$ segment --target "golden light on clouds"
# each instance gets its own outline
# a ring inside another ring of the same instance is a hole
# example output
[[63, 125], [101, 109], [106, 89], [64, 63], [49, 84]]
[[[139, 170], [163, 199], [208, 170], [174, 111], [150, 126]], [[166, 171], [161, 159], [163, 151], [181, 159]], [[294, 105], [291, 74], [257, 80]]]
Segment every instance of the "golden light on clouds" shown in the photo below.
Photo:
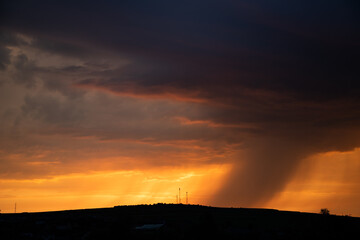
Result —
[[332, 214], [360, 216], [360, 194], [357, 190], [360, 186], [360, 178], [359, 174], [360, 168], [360, 149], [358, 148], [353, 151], [345, 152], [329, 152], [315, 155], [305, 160], [302, 165], [298, 170], [292, 181], [287, 184], [286, 188], [264, 206], [265, 207], [300, 211], [319, 212], [321, 208], [328, 208]]
[[185, 192], [189, 193], [189, 203], [194, 204], [207, 204], [212, 195], [216, 192], [221, 185], [224, 177], [229, 170], [230, 165], [208, 165], [203, 167], [189, 168], [162, 168], [143, 170], [96, 172], [88, 174], [76, 174], [60, 176], [49, 179], [25, 180], [0, 180], [0, 187], [1, 191], [0, 200], [0, 204], [2, 212], [14, 212], [14, 204], [17, 203], [17, 212], [29, 212], [63, 210], [68, 209], [91, 208], [111, 207], [117, 205], [148, 204], [161, 202], [166, 203], [176, 203], [176, 198], [179, 186], [182, 190], [182, 203], [185, 203]]
[[[3, 28], [0, 33], [0, 210], [12, 213], [15, 201], [19, 211], [40, 211], [113, 206], [123, 204], [174, 202], [178, 187], [189, 193], [191, 203], [233, 207], [262, 207], [317, 212], [326, 206], [332, 213], [360, 215], [359, 200], [360, 92], [358, 64], [354, 57], [360, 50], [349, 39], [358, 31], [352, 8], [345, 4], [320, 6], [321, 17], [303, 12], [309, 6], [300, 4], [276, 5], [259, 4], [242, 6], [225, 3], [224, 7], [204, 8], [198, 3], [191, 12], [186, 5], [160, 4], [149, 8], [142, 4], [112, 3], [99, 9], [91, 5], [74, 6], [73, 14], [59, 15], [59, 9], [47, 4], [23, 6], [10, 0], [4, 7]], [[82, 20], [95, 15], [99, 16], [95, 26]], [[277, 22], [265, 18], [272, 15], [280, 16]], [[334, 25], [336, 12], [341, 21]], [[185, 25], [181, 17], [187, 11]], [[309, 28], [309, 22], [313, 22], [316, 28]], [[286, 22], [287, 26], [279, 26], [278, 22]], [[302, 21], [305, 13], [308, 21]]]

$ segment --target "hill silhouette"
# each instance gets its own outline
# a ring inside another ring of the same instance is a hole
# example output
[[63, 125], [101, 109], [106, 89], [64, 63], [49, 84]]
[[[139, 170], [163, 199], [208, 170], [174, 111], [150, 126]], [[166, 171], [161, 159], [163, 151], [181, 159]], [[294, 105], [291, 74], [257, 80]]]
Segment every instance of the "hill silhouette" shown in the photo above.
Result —
[[196, 205], [170, 204], [155, 204], [151, 205], [117, 206], [110, 208], [73, 210], [50, 212], [7, 214], [0, 214], [0, 239], [108, 239], [234, 239], [303, 239], [307, 238], [316, 239], [347, 239], [357, 235], [360, 224], [360, 218], [354, 217], [283, 211], [268, 209], [228, 208], [221, 208]]

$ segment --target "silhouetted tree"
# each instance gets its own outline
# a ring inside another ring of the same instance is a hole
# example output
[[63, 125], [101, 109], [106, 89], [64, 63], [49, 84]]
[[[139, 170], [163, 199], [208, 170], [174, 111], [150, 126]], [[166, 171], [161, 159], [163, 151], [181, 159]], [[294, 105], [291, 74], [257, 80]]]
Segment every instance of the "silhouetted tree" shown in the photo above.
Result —
[[320, 211], [321, 214], [326, 215], [330, 215], [330, 211], [326, 208], [322, 208]]

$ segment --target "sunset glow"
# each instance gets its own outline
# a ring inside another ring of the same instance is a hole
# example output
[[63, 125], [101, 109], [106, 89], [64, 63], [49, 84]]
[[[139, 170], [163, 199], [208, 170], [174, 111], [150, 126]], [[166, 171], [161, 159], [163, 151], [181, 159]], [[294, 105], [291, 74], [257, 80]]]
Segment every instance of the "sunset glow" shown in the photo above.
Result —
[[111, 207], [118, 205], [163, 203], [175, 203], [178, 188], [182, 189], [182, 203], [188, 191], [190, 203], [224, 207], [253, 207], [314, 212], [326, 207], [334, 214], [360, 216], [360, 102], [359, 59], [360, 53], [359, 6], [351, 1], [285, 2], [257, 0], [253, 1], [152, 1], [58, 2], [13, 0], [0, 3], [0, 209], [2, 213], [14, 212], [16, 203], [18, 212], [49, 211], [67, 209]]
[[330, 152], [322, 154], [318, 154], [307, 159], [302, 164], [294, 178], [287, 184], [286, 188], [265, 205], [265, 207], [282, 209], [287, 210], [294, 210], [310, 212], [317, 212], [322, 208], [328, 208], [335, 214], [344, 215], [360, 216], [360, 209], [359, 204], [360, 198], [360, 194], [356, 193], [360, 183], [359, 175], [360, 167], [360, 149], [349, 152]]
[[186, 192], [188, 192], [188, 199], [190, 204], [208, 204], [209, 199], [221, 186], [224, 176], [229, 169], [229, 166], [214, 165], [201, 168], [193, 168], [189, 169], [183, 168], [173, 168], [155, 169], [143, 171], [138, 170], [65, 175], [49, 179], [19, 180], [1, 180], [0, 185], [2, 195], [0, 201], [2, 208], [2, 212], [15, 212], [14, 205], [16, 203], [18, 212], [50, 211], [72, 209], [112, 207], [118, 205], [150, 204], [157, 203], [177, 203], [178, 188], [182, 188], [181, 203], [186, 204]]

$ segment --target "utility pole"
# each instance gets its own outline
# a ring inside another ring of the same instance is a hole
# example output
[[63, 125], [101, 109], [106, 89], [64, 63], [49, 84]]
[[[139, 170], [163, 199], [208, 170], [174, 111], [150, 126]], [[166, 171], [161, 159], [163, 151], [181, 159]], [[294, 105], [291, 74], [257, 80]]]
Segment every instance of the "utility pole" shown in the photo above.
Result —
[[16, 201], [15, 203], [15, 209], [14, 210], [16, 214]]
[[188, 192], [186, 192], [186, 204], [188, 204]]
[[180, 187], [179, 190], [179, 204], [181, 204], [181, 200]]

